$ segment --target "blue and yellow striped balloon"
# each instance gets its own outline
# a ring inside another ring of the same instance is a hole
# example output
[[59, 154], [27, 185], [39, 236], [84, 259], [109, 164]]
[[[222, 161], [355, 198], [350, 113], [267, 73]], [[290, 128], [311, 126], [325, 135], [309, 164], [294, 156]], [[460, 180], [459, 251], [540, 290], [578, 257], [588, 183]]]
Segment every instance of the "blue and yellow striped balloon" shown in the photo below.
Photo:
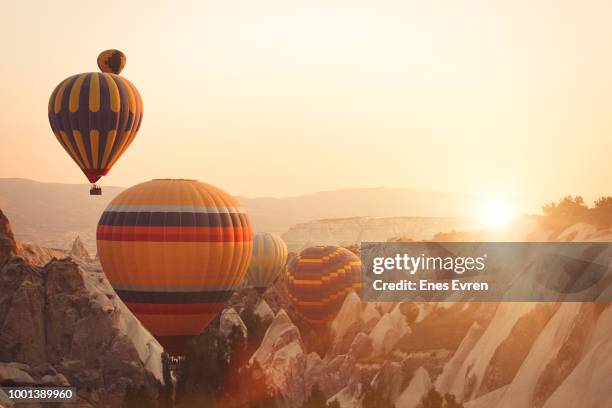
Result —
[[134, 140], [142, 122], [143, 106], [141, 97], [135, 86], [130, 81], [112, 72], [119, 72], [125, 63], [125, 56], [117, 50], [106, 50], [98, 57], [98, 63], [104, 72], [96, 73], [84, 73], [71, 76], [60, 83], [51, 94], [48, 109], [49, 121], [54, 134], [61, 145], [82, 170], [92, 184], [105, 175]]
[[247, 286], [255, 288], [258, 292], [263, 293], [266, 289], [272, 285], [284, 270], [288, 253], [286, 245], [281, 238], [273, 234], [265, 232], [259, 232], [254, 236], [253, 245], [253, 253], [247, 275]]

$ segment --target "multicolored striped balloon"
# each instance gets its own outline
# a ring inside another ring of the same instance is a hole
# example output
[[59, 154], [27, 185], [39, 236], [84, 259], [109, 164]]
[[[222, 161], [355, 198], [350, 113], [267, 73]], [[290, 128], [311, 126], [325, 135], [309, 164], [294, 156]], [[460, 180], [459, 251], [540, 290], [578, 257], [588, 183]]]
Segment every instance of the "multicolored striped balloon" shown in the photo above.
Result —
[[102, 215], [97, 228], [97, 247], [103, 270], [119, 297], [168, 352], [180, 356], [187, 339], [200, 333], [222, 309], [244, 277], [252, 255], [252, 231], [247, 214], [233, 197], [214, 186], [193, 180], [169, 180], [165, 179], [141, 183], [122, 192], [111, 202]]
[[61, 145], [86, 175], [90, 182], [94, 183], [107, 173], [134, 140], [142, 122], [143, 106], [141, 97], [135, 86], [128, 80], [118, 75], [125, 63], [125, 56], [118, 50], [103, 51], [98, 60], [103, 72], [99, 73], [84, 73], [71, 76], [60, 83], [52, 93], [49, 101], [48, 112], [49, 121], [53, 132]]
[[287, 268], [287, 290], [290, 299], [301, 316], [308, 322], [319, 324], [331, 321], [339, 311], [346, 296], [352, 289], [360, 293], [361, 283], [360, 275], [361, 271], [361, 262], [359, 258], [346, 248], [335, 246], [315, 246], [303, 250], [290, 261]]
[[258, 292], [262, 293], [270, 287], [284, 270], [288, 253], [286, 245], [281, 238], [273, 234], [265, 232], [260, 232], [255, 234], [253, 242], [253, 254], [249, 268], [246, 276], [247, 282], [247, 286], [255, 288]]

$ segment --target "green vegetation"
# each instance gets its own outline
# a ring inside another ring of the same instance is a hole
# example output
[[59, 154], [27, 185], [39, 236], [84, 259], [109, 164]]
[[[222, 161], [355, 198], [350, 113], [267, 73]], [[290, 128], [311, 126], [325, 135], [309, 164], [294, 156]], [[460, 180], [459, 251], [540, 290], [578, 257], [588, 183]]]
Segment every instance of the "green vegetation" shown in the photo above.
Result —
[[558, 203], [553, 202], [549, 204], [543, 206], [543, 211], [546, 215], [559, 216], [576, 216], [586, 214], [589, 208], [585, 205], [584, 200], [581, 196], [567, 196], [561, 199], [560, 199]]
[[363, 407], [374, 408], [394, 408], [395, 406], [391, 399], [383, 395], [380, 391], [376, 389], [366, 382], [364, 385], [364, 390], [362, 404]]
[[589, 207], [581, 196], [567, 196], [556, 202], [552, 202], [542, 207], [544, 213], [548, 219], [556, 223], [579, 222], [583, 222], [591, 224], [601, 228], [612, 227], [612, 197], [608, 196], [603, 196], [595, 200], [592, 207]]
[[418, 408], [463, 408], [464, 405], [456, 401], [456, 397], [452, 394], [446, 393], [443, 397], [435, 388], [431, 388], [426, 395], [422, 398], [420, 404], [419, 402]]
[[156, 401], [148, 395], [144, 386], [145, 385], [136, 386], [132, 386], [128, 385], [126, 388], [126, 392], [124, 398], [122, 406], [124, 408], [154, 407], [156, 405]]
[[324, 394], [319, 388], [318, 383], [312, 386], [309, 398], [303, 404], [302, 408], [327, 408], [328, 406], [326, 402], [327, 399]]
[[[218, 329], [218, 322], [214, 322], [203, 333], [187, 344], [185, 351], [185, 359], [178, 377], [177, 390], [177, 407], [205, 406], [210, 407], [220, 406], [228, 407], [269, 408], [277, 407], [274, 396], [267, 387], [263, 371], [257, 362], [248, 366], [249, 350], [249, 345], [240, 328], [235, 325], [227, 337]], [[261, 324], [256, 315], [252, 321], [256, 324]]]

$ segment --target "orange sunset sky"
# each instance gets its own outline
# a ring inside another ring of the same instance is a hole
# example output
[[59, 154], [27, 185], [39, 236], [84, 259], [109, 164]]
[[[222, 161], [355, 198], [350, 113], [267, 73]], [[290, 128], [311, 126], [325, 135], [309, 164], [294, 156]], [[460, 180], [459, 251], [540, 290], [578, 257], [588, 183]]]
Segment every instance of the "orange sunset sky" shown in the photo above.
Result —
[[193, 1], [189, 2], [109, 1], [94, 3], [83, 1], [20, 1], [3, 3], [0, 24], [3, 57], [0, 66], [0, 177], [24, 177], [42, 181], [87, 182], [57, 142], [47, 122], [47, 100], [54, 87], [68, 75], [97, 70], [96, 57], [103, 49], [116, 48], [126, 53], [128, 61], [123, 74], [139, 88], [144, 101], [144, 122], [137, 139], [101, 184], [126, 186], [157, 177], [198, 178], [241, 196], [286, 196], [336, 188], [389, 186], [507, 196], [526, 195], [551, 200], [565, 194], [582, 194], [589, 200], [601, 194], [612, 194], [610, 171], [612, 135], [612, 1], [304, 1], [264, 0], [260, 1]]

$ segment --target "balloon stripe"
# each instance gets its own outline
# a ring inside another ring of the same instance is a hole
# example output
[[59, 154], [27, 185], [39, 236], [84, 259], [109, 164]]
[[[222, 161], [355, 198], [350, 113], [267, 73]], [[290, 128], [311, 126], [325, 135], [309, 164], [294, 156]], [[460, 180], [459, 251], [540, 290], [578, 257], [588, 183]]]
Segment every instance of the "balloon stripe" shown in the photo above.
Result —
[[79, 166], [79, 167], [84, 168], [84, 166], [76, 152], [73, 147], [67, 135], [64, 131], [60, 131], [60, 134], [65, 146], [67, 146], [70, 155], [73, 159]]
[[118, 76], [117, 75], [114, 79], [119, 81], [125, 90], [127, 97], [127, 106], [130, 112], [133, 114], [135, 113], [137, 107], [136, 98], [134, 91], [125, 78]]
[[100, 220], [100, 225], [115, 226], [137, 226], [142, 227], [147, 226], [156, 227], [160, 226], [173, 227], [230, 227], [235, 224], [242, 225], [247, 217], [245, 213], [231, 213], [225, 214], [221, 213], [187, 212], [147, 212], [149, 211], [137, 212], [134, 211], [128, 212], [105, 211]]
[[124, 229], [123, 227], [102, 226], [98, 230], [96, 236], [97, 240], [120, 241], [181, 242], [222, 242], [226, 243], [241, 242], [251, 242], [251, 238], [249, 233], [249, 228], [244, 228], [245, 234], [238, 237], [234, 234], [239, 229], [236, 227], [175, 227], [176, 231], [172, 231], [170, 227], [160, 227], [160, 230], [156, 230], [155, 227], [128, 227]]
[[99, 167], [99, 131], [95, 129], [91, 129], [93, 130], [90, 130], [90, 139], [92, 160], [92, 167], [96, 169], [100, 168]]
[[165, 292], [169, 291], [174, 292], [190, 292], [213, 291], [230, 291], [234, 289], [234, 285], [215, 285], [209, 284], [187, 285], [172, 285], [130, 284], [122, 284], [114, 282], [113, 287], [116, 290], [144, 292]]
[[[118, 92], [120, 104], [119, 105], [119, 112], [117, 124], [117, 137], [113, 145], [107, 167], [112, 167], [115, 162], [121, 155], [129, 137], [129, 128], [128, 124], [129, 120], [129, 110], [128, 101], [129, 99], [126, 87], [121, 81], [117, 75], [109, 75]], [[112, 103], [112, 97], [111, 99], [111, 105]]]
[[87, 74], [80, 74], [72, 87], [69, 97], [69, 112], [73, 113], [78, 111], [79, 107], [79, 100], [81, 88], [83, 82]]
[[[134, 313], [138, 319], [157, 339], [166, 349], [169, 352], [177, 352], [181, 354], [184, 343], [189, 338], [184, 336], [192, 337], [201, 333], [203, 327], [209, 324], [222, 309], [221, 305], [217, 311], [209, 313], [200, 313], [187, 315], [171, 314], [158, 315], [138, 313]], [[168, 346], [172, 343], [172, 339], [165, 336], [179, 337], [180, 342], [175, 349], [168, 350]], [[206, 322], [203, 326], [201, 322]]]
[[55, 97], [54, 110], [55, 114], [56, 114], [60, 113], [62, 105], [63, 96], [67, 86], [71, 80], [75, 78], [75, 76], [71, 76], [65, 80], [59, 85], [59, 89]]
[[107, 168], [108, 166], [107, 165], [112, 149], [115, 142], [116, 134], [116, 130], [112, 130], [107, 133], [107, 135], [105, 149], [101, 167], [103, 168]]
[[99, 111], [100, 107], [100, 87], [99, 78], [97, 73], [92, 73], [90, 82], [89, 95], [88, 106], [90, 112], [95, 113]]
[[109, 97], [109, 106], [111, 111], [117, 113], [120, 111], [120, 97], [119, 90], [117, 87], [117, 85], [110, 74], [106, 73], [102, 74], [105, 79], [106, 83], [108, 87]]
[[234, 207], [230, 206], [224, 207], [205, 205], [178, 205], [174, 204], [162, 205], [156, 205], [136, 204], [132, 205], [124, 204], [109, 204], [105, 210], [105, 213], [114, 212], [136, 212], [140, 214], [144, 212], [151, 213], [163, 212], [180, 213], [207, 213], [222, 214], [231, 213], [239, 215], [246, 214], [246, 210], [241, 207]]
[[76, 143], [81, 160], [84, 165], [85, 168], [91, 168], [87, 153], [83, 142], [83, 138], [80, 131], [76, 130], [73, 130], [73, 136], [76, 142]]
[[218, 313], [219, 310], [223, 308], [225, 301], [218, 303], [201, 303], [181, 304], [175, 303], [171, 304], [155, 303], [145, 303], [125, 302], [128, 307], [133, 313], [155, 315], [161, 315], [176, 314], [180, 315], [191, 314], [189, 315], [204, 313]]
[[146, 292], [132, 291], [116, 290], [116, 292], [123, 301], [127, 303], [169, 304], [191, 304], [214, 303], [219, 303], [227, 301], [233, 293], [233, 290], [225, 291], [212, 291], [190, 292]]

